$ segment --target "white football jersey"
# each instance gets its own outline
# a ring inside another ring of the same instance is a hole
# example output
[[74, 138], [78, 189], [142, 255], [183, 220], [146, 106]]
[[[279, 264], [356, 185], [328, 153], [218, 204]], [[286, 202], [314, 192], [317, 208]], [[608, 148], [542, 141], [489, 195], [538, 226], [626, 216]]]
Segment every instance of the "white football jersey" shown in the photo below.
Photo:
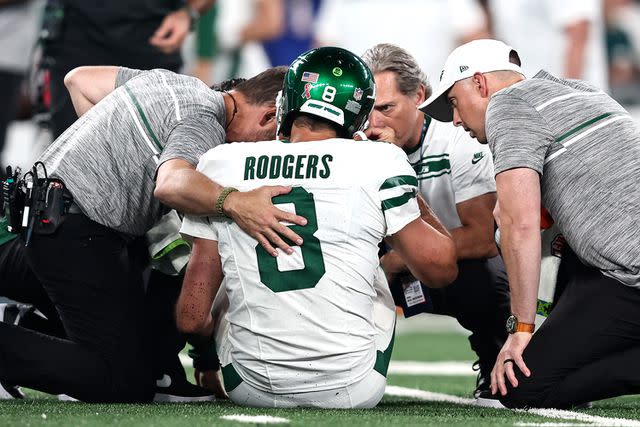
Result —
[[446, 228], [450, 230], [462, 225], [456, 209], [456, 204], [487, 193], [496, 191], [493, 161], [491, 153], [487, 145], [480, 144], [475, 138], [471, 138], [464, 129], [456, 127], [449, 123], [438, 122], [427, 117], [427, 129], [422, 141], [413, 151], [407, 154], [410, 161], [417, 175], [420, 193], [425, 199]]
[[309, 221], [305, 227], [291, 226], [305, 241], [292, 255], [280, 254], [276, 259], [265, 252], [259, 244], [230, 220], [188, 216], [184, 220], [181, 232], [186, 235], [218, 241], [229, 305], [228, 318], [230, 324], [231, 360], [240, 377], [255, 388], [274, 393], [291, 393], [326, 390], [346, 386], [360, 380], [373, 368], [376, 358], [376, 331], [373, 317], [374, 279], [378, 265], [378, 244], [387, 235], [393, 234], [420, 216], [415, 196], [417, 192], [416, 176], [403, 151], [391, 144], [379, 142], [333, 139], [313, 142], [289, 143], [280, 141], [225, 144], [207, 152], [200, 160], [198, 170], [223, 186], [232, 186], [244, 191], [267, 185], [290, 185], [294, 188], [289, 194], [276, 197], [272, 201], [280, 208], [304, 216]]

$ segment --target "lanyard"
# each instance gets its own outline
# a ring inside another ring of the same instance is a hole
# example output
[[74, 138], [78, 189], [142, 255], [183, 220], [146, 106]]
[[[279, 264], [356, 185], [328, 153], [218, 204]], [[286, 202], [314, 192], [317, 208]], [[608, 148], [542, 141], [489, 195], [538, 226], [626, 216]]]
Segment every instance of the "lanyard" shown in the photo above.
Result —
[[420, 155], [418, 160], [422, 159], [427, 143], [425, 142], [427, 131], [431, 122], [432, 118], [424, 114], [424, 119], [420, 137], [418, 145], [412, 151], [407, 153], [407, 155], [413, 154], [420, 149]]

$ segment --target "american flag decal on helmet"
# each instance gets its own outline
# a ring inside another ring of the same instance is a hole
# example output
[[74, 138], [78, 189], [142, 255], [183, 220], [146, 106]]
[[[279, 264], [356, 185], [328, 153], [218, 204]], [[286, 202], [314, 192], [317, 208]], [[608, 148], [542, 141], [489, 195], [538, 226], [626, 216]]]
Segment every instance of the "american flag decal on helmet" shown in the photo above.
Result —
[[316, 83], [318, 83], [317, 82], [319, 78], [319, 74], [306, 71], [302, 73], [302, 76], [301, 81], [305, 82]]

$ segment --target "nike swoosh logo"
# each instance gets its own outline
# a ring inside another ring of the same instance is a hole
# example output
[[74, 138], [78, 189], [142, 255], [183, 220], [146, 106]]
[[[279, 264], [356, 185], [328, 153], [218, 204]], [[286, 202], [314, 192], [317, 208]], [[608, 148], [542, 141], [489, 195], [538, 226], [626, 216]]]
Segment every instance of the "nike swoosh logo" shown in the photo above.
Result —
[[170, 375], [164, 374], [162, 378], [158, 380], [156, 380], [156, 386], [159, 387], [166, 388], [170, 387], [172, 383]]
[[483, 154], [478, 157], [473, 156], [475, 157], [472, 160], [472, 164], [476, 164], [481, 160], [484, 158], [484, 154]]

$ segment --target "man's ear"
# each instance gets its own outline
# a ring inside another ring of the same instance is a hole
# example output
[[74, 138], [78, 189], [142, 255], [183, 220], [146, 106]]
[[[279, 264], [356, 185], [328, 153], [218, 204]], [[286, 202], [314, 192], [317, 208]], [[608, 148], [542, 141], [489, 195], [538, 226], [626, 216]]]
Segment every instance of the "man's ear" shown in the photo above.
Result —
[[424, 85], [422, 84], [421, 83], [417, 90], [415, 96], [416, 105], [419, 105], [423, 103], [426, 99], [426, 89]]
[[489, 91], [487, 77], [484, 73], [476, 72], [473, 76], [473, 83], [483, 98], [487, 98], [489, 94]]
[[263, 110], [261, 118], [259, 124], [261, 126], [265, 126], [276, 120], [276, 109], [275, 105], [271, 105]]

